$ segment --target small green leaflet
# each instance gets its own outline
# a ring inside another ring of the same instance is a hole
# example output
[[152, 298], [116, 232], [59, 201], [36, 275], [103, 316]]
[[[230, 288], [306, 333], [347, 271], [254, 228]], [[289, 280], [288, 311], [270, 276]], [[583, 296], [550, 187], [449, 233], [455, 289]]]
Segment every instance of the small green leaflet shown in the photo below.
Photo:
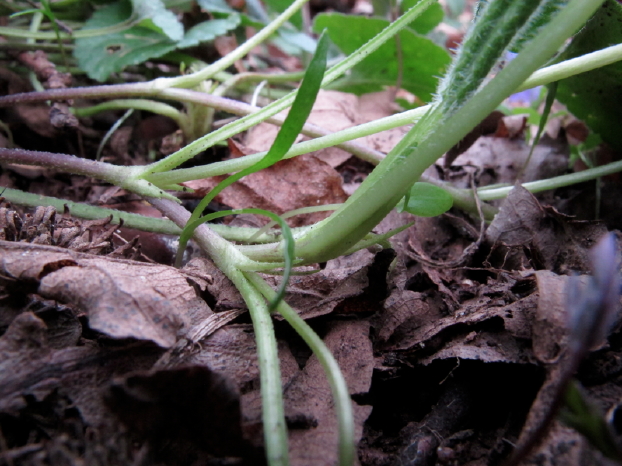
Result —
[[[150, 59], [158, 58], [174, 50], [198, 45], [199, 43], [211, 40], [237, 27], [240, 23], [240, 15], [234, 14], [225, 19], [207, 21], [194, 26], [184, 36], [183, 28], [179, 22], [181, 35], [172, 21], [166, 35], [160, 32], [159, 27], [165, 27], [171, 16], [163, 15], [160, 9], [141, 7], [139, 14], [154, 13], [156, 16], [148, 21], [144, 16], [138, 16], [138, 24], [122, 31], [99, 36], [77, 39], [74, 54], [79, 66], [93, 79], [104, 81], [113, 73], [122, 71], [125, 67], [142, 63]], [[113, 26], [137, 15], [129, 1], [123, 0], [107, 6], [95, 12], [85, 25], [84, 29], [93, 29]], [[182, 40], [172, 40], [173, 36]]]
[[166, 9], [165, 6], [161, 0], [131, 0], [133, 8], [133, 14], [138, 16], [138, 25], [155, 31], [165, 35], [172, 41], [178, 41], [182, 39], [184, 35], [184, 30], [183, 26], [172, 11]]
[[405, 211], [417, 216], [424, 217], [432, 217], [440, 215], [448, 211], [453, 206], [453, 200], [450, 194], [440, 187], [424, 182], [416, 182], [409, 192], [407, 207], [404, 206], [404, 199], [402, 199], [396, 208], [399, 213]]
[[219, 36], [221, 36], [234, 29], [241, 23], [241, 17], [237, 14], [232, 14], [226, 18], [207, 21], [198, 24], [187, 31], [183, 39], [177, 43], [177, 48], [183, 48], [192, 47], [198, 45], [199, 43], [212, 40]]
[[[443, 75], [445, 69], [450, 63], [449, 53], [427, 38], [419, 35], [407, 28], [399, 33], [401, 43], [403, 62], [403, 74], [402, 87], [425, 101], [430, 101], [438, 83], [438, 77]], [[344, 77], [331, 84], [330, 88], [354, 93], [358, 95], [383, 90], [385, 86], [395, 86], [398, 75], [395, 41], [388, 41], [358, 64]], [[346, 55], [352, 53], [379, 33], [389, 25], [389, 21], [377, 18], [370, 18], [332, 13], [322, 13], [315, 17], [313, 30], [318, 32], [326, 28], [334, 44]]]

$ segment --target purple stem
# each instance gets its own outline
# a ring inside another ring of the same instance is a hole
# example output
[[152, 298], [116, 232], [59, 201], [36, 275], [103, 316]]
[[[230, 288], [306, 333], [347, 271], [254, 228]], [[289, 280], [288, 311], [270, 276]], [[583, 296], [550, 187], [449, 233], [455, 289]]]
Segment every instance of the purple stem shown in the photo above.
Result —
[[116, 166], [111, 164], [84, 159], [72, 155], [16, 149], [0, 148], [0, 162], [28, 165], [33, 165], [41, 167], [50, 168], [65, 172], [93, 177], [109, 181], [113, 180], [117, 180], [123, 167]]

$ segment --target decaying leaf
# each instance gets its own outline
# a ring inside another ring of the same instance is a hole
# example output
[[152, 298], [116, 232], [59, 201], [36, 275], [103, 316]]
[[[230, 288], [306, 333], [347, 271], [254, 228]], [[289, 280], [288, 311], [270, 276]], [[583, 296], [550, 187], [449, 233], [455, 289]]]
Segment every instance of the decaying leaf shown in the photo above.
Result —
[[238, 393], [235, 386], [224, 376], [199, 365], [144, 373], [131, 373], [113, 381], [107, 395], [107, 404], [137, 438], [148, 441], [160, 461], [169, 456], [168, 462], [180, 464], [191, 459], [196, 450], [217, 456], [242, 457], [251, 462], [260, 463], [261, 453], [254, 450], [243, 437]]
[[[297, 413], [298, 417], [306, 420], [305, 424], [298, 426], [290, 431], [290, 447], [292, 463], [298, 466], [312, 466], [322, 464], [334, 464], [338, 463], [337, 436], [338, 429], [330, 388], [323, 370], [316, 357], [312, 356], [307, 362], [304, 368], [286, 389], [284, 395], [287, 410]], [[373, 356], [371, 343], [369, 339], [369, 325], [365, 321], [335, 322], [324, 339], [326, 344], [333, 354], [342, 370], [351, 394], [364, 394], [370, 390], [373, 365]], [[361, 439], [363, 424], [371, 412], [371, 407], [354, 404], [355, 430], [355, 443]]]
[[198, 299], [194, 290], [188, 283], [184, 274], [171, 267], [93, 256], [48, 246], [6, 242], [0, 242], [0, 266], [3, 274], [13, 281], [22, 281], [33, 287], [33, 291], [46, 298], [72, 304], [87, 314], [91, 328], [116, 338], [133, 338], [152, 341], [163, 347], [171, 347], [190, 326], [189, 316], [197, 313], [197, 308], [202, 308], [204, 312], [211, 312], [203, 300]]
[[601, 223], [577, 221], [556, 211], [554, 208], [541, 206], [535, 197], [521, 186], [515, 186], [501, 206], [500, 210], [486, 232], [486, 238], [492, 245], [495, 256], [490, 261], [506, 268], [515, 269], [521, 267], [529, 267], [537, 269], [545, 268], [556, 272], [589, 271], [588, 251], [607, 230]]
[[[361, 295], [368, 286], [368, 272], [375, 256], [366, 250], [361, 250], [351, 255], [337, 258], [327, 262], [326, 267], [318, 272], [309, 275], [295, 276], [291, 277], [285, 300], [305, 319], [311, 318], [327, 314], [333, 311], [335, 307], [348, 298], [352, 298]], [[275, 286], [280, 282], [280, 278], [276, 279], [272, 276], [266, 276], [267, 281]]]

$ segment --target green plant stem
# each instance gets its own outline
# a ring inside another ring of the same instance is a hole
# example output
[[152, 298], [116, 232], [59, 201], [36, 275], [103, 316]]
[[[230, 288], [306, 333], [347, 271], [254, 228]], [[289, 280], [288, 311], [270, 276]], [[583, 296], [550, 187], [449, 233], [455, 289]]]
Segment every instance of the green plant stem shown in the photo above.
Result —
[[603, 0], [572, 0], [542, 31], [538, 36], [528, 43], [522, 52], [511, 62], [487, 85], [440, 125], [437, 113], [434, 109], [426, 120], [432, 129], [420, 143], [412, 139], [422, 132], [408, 133], [341, 208], [297, 241], [297, 254], [306, 261], [322, 262], [339, 255], [353, 246], [383, 218], [397, 203], [404, 194], [420, 177], [423, 171], [467, 134], [477, 122], [481, 121], [509, 95], [539, 66], [546, 62], [572, 34], [576, 32], [601, 4]]
[[79, 117], [88, 117], [105, 111], [116, 110], [125, 110], [130, 109], [146, 111], [168, 117], [175, 121], [180, 127], [184, 124], [183, 120], [184, 118], [182, 112], [170, 105], [155, 101], [142, 99], [116, 99], [88, 107], [73, 107], [73, 113]]
[[[536, 193], [548, 190], [555, 189], [593, 180], [598, 178], [616, 173], [622, 171], [622, 161], [618, 161], [609, 164], [584, 170], [579, 172], [563, 175], [557, 177], [525, 183], [522, 186], [531, 192]], [[478, 189], [478, 195], [481, 200], [487, 201], [505, 198], [513, 188], [513, 186], [505, 186], [488, 189], [484, 188]]]
[[211, 78], [215, 74], [226, 69], [245, 56], [254, 48], [262, 43], [278, 30], [281, 26], [303, 6], [309, 0], [295, 0], [287, 9], [260, 31], [234, 50], [212, 64], [194, 73], [174, 78], [159, 78], [154, 81], [156, 87], [161, 88], [175, 87], [188, 88], [194, 87], [201, 82]]
[[[59, 52], [59, 45], [52, 43], [39, 43], [17, 42], [0, 42], [0, 51], [33, 51], [40, 50], [46, 52]], [[75, 47], [71, 44], [65, 44], [64, 46], [65, 50], [71, 50]]]
[[[354, 438], [354, 422], [351, 401], [346, 382], [337, 362], [325, 344], [307, 323], [285, 302], [281, 302], [277, 307], [277, 311], [292, 327], [310, 348], [322, 366], [328, 380], [333, 397], [338, 424], [339, 438], [339, 466], [347, 466], [353, 464], [356, 453]], [[272, 300], [275, 294], [274, 290], [258, 275], [252, 272], [248, 272], [244, 274], [251, 284], [257, 288], [266, 299]]]
[[[219, 236], [205, 225], [201, 225], [195, 230], [194, 237], [197, 242], [208, 254], [215, 264], [234, 284], [242, 295], [249, 309], [253, 323], [255, 334], [260, 372], [260, 379], [262, 399], [262, 413], [266, 454], [269, 466], [286, 466], [288, 462], [288, 452], [287, 431], [285, 422], [277, 345], [271, 318], [264, 298], [238, 268], [241, 255], [234, 246]], [[190, 213], [180, 206], [168, 200], [154, 198], [147, 200], [180, 227], [184, 226], [190, 217]]]
[[104, 219], [112, 216], [112, 224], [118, 224], [122, 221], [125, 227], [138, 229], [144, 231], [160, 233], [172, 235], [179, 235], [181, 229], [167, 219], [146, 217], [142, 215], [78, 203], [62, 199], [23, 192], [18, 190], [7, 188], [0, 188], [0, 196], [13, 204], [32, 207], [45, 206], [52, 206], [59, 212], [63, 212], [66, 206], [71, 214], [77, 217], [88, 219]]
[[[247, 104], [226, 98], [186, 89], [167, 89], [159, 91], [143, 86], [141, 82], [133, 84], [100, 86], [82, 88], [58, 89], [11, 95], [0, 97], [0, 107], [50, 100], [50, 101], [86, 98], [121, 97], [138, 96], [155, 97], [193, 104], [200, 104], [238, 115], [248, 115], [252, 113], [256, 114], [258, 109]], [[377, 161], [385, 156], [380, 152], [371, 150], [357, 143], [344, 143], [337, 146], [368, 161]], [[305, 124], [301, 133], [314, 137], [330, 134], [328, 131], [311, 124]], [[277, 115], [264, 120], [276, 125], [281, 125], [285, 119], [281, 116]], [[220, 137], [215, 139], [214, 143], [220, 141]], [[232, 132], [227, 138], [238, 133]], [[171, 183], [162, 183], [167, 185]]]
[[540, 85], [544, 85], [599, 68], [616, 62], [622, 60], [622, 44], [618, 44], [613, 46], [558, 63], [539, 70], [533, 73], [515, 92], [518, 92], [535, 87]]
[[[8, 188], [0, 188], [0, 196], [14, 204], [30, 207], [47, 206], [53, 206], [61, 213], [67, 206], [72, 216], [88, 219], [104, 219], [112, 216], [111, 222], [118, 224], [122, 221], [125, 227], [151, 232], [173, 235], [180, 235], [181, 229], [168, 219], [148, 217], [143, 215], [84, 204], [48, 196], [39, 195]], [[269, 243], [280, 241], [280, 235], [269, 233], [260, 233], [258, 228], [240, 227], [233, 227], [221, 224], [209, 224], [211, 229], [226, 240], [243, 243], [251, 241], [255, 243]], [[293, 234], [299, 236], [310, 227], [292, 228]]]
[[[108, 27], [75, 31], [71, 34], [59, 32], [58, 37], [62, 40], [73, 40], [79, 38], [86, 38], [106, 35], [123, 31], [133, 26], [135, 22], [135, 18], [130, 18], [120, 23]], [[8, 37], [13, 37], [40, 40], [48, 40], [52, 41], [57, 39], [57, 34], [53, 32], [38, 31], [34, 32], [18, 28], [0, 26], [0, 35]]]
[[[272, 103], [258, 111], [240, 119], [235, 122], [225, 126], [186, 146], [179, 151], [160, 161], [145, 168], [143, 177], [148, 176], [153, 173], [171, 170], [218, 142], [229, 138], [263, 121], [290, 106], [298, 91], [294, 91], [288, 95]], [[409, 10], [397, 20], [386, 28], [379, 34], [355, 52], [326, 72], [321, 86], [324, 87], [332, 82], [371, 53], [376, 50], [384, 43], [390, 39], [424, 11], [435, 0], [423, 0]]]
[[[140, 96], [165, 98], [182, 102], [198, 103], [239, 115], [247, 115], [258, 110], [249, 105], [229, 99], [189, 90], [179, 89], [154, 90], [144, 83], [127, 84], [52, 90], [0, 97], [0, 106], [7, 106], [21, 103], [51, 100], [63, 100], [81, 98], [134, 97]], [[622, 46], [618, 45], [560, 63], [537, 71], [524, 82], [516, 91], [555, 81], [578, 73], [588, 71], [604, 64], [612, 63], [621, 59]], [[321, 142], [307, 141], [295, 146], [286, 157], [295, 156], [298, 152], [318, 150], [338, 142], [360, 137], [384, 130], [412, 123], [431, 107], [425, 106], [332, 134]], [[238, 171], [253, 163], [258, 155], [252, 155], [244, 158], [213, 164], [208, 167], [201, 168], [197, 177], [206, 177]], [[178, 170], [170, 173], [149, 175], [151, 180], [159, 184], [171, 184], [194, 179], [188, 176], [189, 171]], [[385, 155], [377, 151], [366, 150], [357, 145], [347, 146], [339, 146], [371, 163], [377, 164]], [[330, 134], [325, 130], [314, 130], [311, 125], [305, 125], [304, 133], [315, 137]], [[275, 117], [266, 120], [277, 125], [283, 122], [282, 118]], [[236, 131], [228, 131], [222, 139], [236, 135]], [[238, 131], [242, 131], [253, 125], [245, 126]], [[263, 119], [258, 118], [257, 123]]]
[[169, 194], [164, 192], [152, 184], [143, 180], [132, 179], [131, 176], [134, 172], [133, 167], [116, 166], [108, 163], [93, 161], [69, 155], [17, 149], [0, 148], [0, 162], [30, 165], [49, 168], [75, 174], [94, 177], [143, 195], [164, 197], [179, 202], [176, 198]]
[[[292, 158], [299, 155], [316, 151], [329, 147], [336, 146], [352, 153], [361, 159], [376, 165], [383, 159], [385, 154], [379, 151], [371, 150], [359, 144], [345, 145], [346, 142], [389, 129], [414, 123], [424, 114], [427, 109], [422, 107], [386, 117], [337, 132], [331, 133], [325, 129], [308, 125], [304, 134], [315, 137], [314, 139], [296, 144], [288, 151], [284, 158]], [[237, 172], [252, 165], [262, 158], [268, 152], [261, 152], [234, 159], [218, 162], [203, 166], [186, 169], [181, 169], [150, 175], [147, 179], [159, 185], [165, 185]]]

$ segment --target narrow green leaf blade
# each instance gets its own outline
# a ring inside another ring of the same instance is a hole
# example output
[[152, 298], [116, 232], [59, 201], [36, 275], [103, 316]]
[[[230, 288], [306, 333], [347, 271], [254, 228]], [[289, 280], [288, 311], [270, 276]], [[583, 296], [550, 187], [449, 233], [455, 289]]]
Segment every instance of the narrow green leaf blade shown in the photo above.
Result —
[[243, 177], [268, 167], [281, 160], [293, 144], [305, 123], [311, 111], [319, 91], [326, 67], [326, 63], [329, 43], [327, 35], [323, 34], [318, 41], [318, 46], [315, 54], [309, 65], [290, 111], [269, 151], [263, 158], [253, 165], [225, 179], [203, 198], [194, 211], [180, 236], [176, 264], [179, 265], [185, 247], [195, 228], [206, 220], [199, 217], [208, 204], [224, 189]]

